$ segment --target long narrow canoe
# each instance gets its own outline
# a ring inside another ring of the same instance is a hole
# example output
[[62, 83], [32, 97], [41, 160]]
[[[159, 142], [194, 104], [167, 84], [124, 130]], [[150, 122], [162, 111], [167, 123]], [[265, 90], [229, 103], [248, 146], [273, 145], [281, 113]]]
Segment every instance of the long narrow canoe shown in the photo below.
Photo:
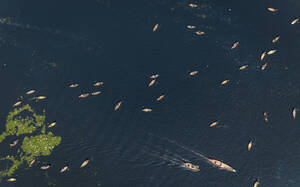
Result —
[[236, 170], [232, 168], [232, 167], [220, 161], [210, 158], [206, 159], [212, 164], [222, 170], [226, 170], [232, 172], [236, 172]]

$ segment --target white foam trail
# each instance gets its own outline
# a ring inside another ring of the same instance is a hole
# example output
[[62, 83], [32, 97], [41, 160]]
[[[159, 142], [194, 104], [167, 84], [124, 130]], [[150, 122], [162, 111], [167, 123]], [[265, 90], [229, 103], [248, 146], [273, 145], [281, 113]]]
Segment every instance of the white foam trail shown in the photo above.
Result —
[[179, 159], [166, 154], [161, 155], [161, 153], [153, 151], [148, 151], [147, 153], [151, 155], [159, 158], [169, 163], [167, 165], [173, 166], [174, 165], [180, 166], [184, 163], [183, 161]]
[[193, 150], [182, 145], [181, 145], [178, 143], [174, 141], [167, 138], [164, 138], [171, 143], [172, 143], [186, 150], [191, 152], [205, 160], [208, 160], [208, 157], [204, 156], [204, 155]]
[[195, 151], [180, 144], [174, 141], [167, 138], [160, 137], [151, 133], [149, 133], [150, 135], [155, 136], [161, 139], [167, 140], [168, 142], [176, 145], [184, 149], [185, 150], [189, 151], [189, 152], [193, 153], [198, 156], [202, 159], [206, 161], [208, 161], [208, 157], [205, 156], [205, 155]]

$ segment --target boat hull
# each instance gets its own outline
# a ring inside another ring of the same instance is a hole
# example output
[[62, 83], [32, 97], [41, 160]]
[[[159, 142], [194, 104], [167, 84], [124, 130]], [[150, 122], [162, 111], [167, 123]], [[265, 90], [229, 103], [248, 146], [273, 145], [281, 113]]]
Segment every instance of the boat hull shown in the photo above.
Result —
[[214, 159], [208, 158], [209, 163], [215, 166], [216, 167], [220, 168], [219, 169], [228, 171], [232, 172], [236, 172], [237, 171], [230, 166], [220, 161]]

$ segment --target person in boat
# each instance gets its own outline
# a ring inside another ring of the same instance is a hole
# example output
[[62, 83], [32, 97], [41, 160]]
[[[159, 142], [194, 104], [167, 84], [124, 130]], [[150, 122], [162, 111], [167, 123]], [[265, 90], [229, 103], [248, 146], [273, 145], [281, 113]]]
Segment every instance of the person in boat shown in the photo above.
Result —
[[190, 163], [184, 163], [183, 166], [184, 167], [188, 169], [196, 172], [199, 171], [199, 167], [196, 165], [194, 165]]
[[229, 171], [234, 172], [235, 172], [237, 171], [228, 165], [220, 161], [210, 158], [208, 158], [208, 161], [211, 163], [215, 166], [219, 168], [220, 169]]

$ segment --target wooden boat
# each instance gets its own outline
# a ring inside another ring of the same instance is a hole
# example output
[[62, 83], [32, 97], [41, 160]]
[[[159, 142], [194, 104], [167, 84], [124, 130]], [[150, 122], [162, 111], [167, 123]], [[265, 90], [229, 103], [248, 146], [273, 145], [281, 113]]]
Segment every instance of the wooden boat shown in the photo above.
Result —
[[209, 162], [210, 163], [222, 170], [226, 170], [231, 172], [235, 172], [237, 171], [228, 165], [220, 161], [210, 158], [207, 159]]
[[199, 166], [191, 164], [192, 163], [185, 163], [184, 162], [183, 167], [192, 171], [197, 172], [199, 171]]

